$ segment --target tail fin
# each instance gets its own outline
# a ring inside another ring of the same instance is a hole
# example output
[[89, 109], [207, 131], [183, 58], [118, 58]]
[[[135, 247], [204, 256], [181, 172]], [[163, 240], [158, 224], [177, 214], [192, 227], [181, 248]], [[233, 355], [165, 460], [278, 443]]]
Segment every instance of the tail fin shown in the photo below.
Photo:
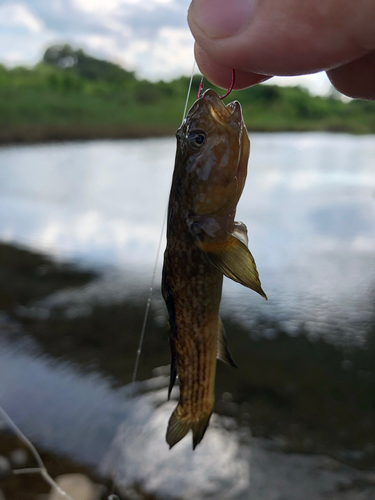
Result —
[[169, 419], [169, 421], [166, 436], [166, 441], [171, 448], [186, 436], [191, 428], [193, 432], [193, 450], [201, 442], [208, 426], [212, 411], [203, 415], [200, 419], [195, 419], [190, 416], [186, 416], [182, 417], [178, 415], [179, 404]]
[[194, 422], [192, 426], [193, 436], [193, 451], [199, 443], [200, 443], [203, 438], [209, 424], [210, 416], [211, 418], [212, 410], [207, 416], [207, 414], [203, 416], [200, 420]]

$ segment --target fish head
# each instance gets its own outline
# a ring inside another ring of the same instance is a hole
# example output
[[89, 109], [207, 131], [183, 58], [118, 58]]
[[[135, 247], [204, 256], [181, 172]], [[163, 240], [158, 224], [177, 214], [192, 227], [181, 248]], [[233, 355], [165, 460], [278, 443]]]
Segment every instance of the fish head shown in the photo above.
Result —
[[177, 133], [179, 166], [182, 170], [181, 174], [184, 178], [185, 192], [189, 193], [189, 210], [192, 215], [202, 215], [209, 216], [226, 215], [235, 210], [245, 184], [250, 145], [239, 102], [235, 101], [225, 105], [214, 90], [209, 89], [195, 102]]

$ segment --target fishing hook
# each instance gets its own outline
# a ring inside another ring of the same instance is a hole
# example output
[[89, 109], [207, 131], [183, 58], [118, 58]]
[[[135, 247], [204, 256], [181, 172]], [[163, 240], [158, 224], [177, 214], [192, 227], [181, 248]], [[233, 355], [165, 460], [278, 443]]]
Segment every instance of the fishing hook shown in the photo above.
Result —
[[[230, 87], [224, 95], [220, 96], [221, 101], [222, 100], [228, 96], [230, 94], [234, 87], [235, 83], [235, 71], [236, 70], [232, 69], [232, 79]], [[198, 91], [198, 99], [202, 97], [203, 87], [204, 81], [204, 77], [202, 77]]]

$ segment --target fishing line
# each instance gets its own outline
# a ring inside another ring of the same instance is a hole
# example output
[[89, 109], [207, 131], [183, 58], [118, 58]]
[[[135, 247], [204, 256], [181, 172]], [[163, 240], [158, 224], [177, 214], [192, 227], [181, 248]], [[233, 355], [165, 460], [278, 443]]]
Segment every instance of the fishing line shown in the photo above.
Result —
[[[150, 286], [149, 293], [144, 316], [138, 347], [136, 355], [136, 359], [132, 377], [130, 396], [131, 400], [133, 398], [136, 379], [145, 333], [152, 298], [155, 279], [162, 241], [166, 222], [167, 214], [167, 209], [166, 209], [163, 222], [160, 236], [158, 246], [157, 253]], [[119, 500], [118, 496], [114, 494], [114, 492], [118, 483], [119, 467], [115, 470], [111, 490], [111, 494], [107, 498], [107, 500]]]
[[[151, 285], [149, 289], [149, 293], [144, 315], [142, 327], [137, 351], [135, 364], [132, 377], [131, 388], [131, 398], [133, 398], [135, 385], [138, 369], [146, 329], [149, 312], [152, 300], [154, 285], [156, 274], [164, 232], [165, 229], [168, 211], [168, 206], [167, 204], [164, 217], [159, 240], [156, 258], [151, 281]], [[192, 70], [192, 71], [188, 88], [182, 122], [185, 118], [191, 90], [195, 67], [195, 59]], [[118, 497], [114, 494], [118, 479], [117, 480], [118, 468], [115, 473], [112, 485], [112, 494], [107, 497], [107, 500], [117, 500]]]
[[[131, 390], [131, 398], [134, 394], [134, 390], [138, 369], [147, 323], [150, 308], [152, 300], [153, 291], [158, 262], [160, 253], [161, 245], [163, 238], [166, 223], [168, 208], [167, 206], [165, 213], [160, 236], [159, 241], [155, 263], [147, 302], [144, 317], [137, 351], [135, 364], [132, 377]], [[183, 116], [183, 121], [186, 115], [186, 113], [192, 85], [196, 62], [194, 62], [189, 83]]]
[[53, 479], [49, 474], [38, 452], [34, 446], [13, 421], [10, 417], [0, 405], [0, 415], [3, 419], [13, 431], [19, 438], [27, 447], [30, 451], [34, 457], [39, 467], [19, 469], [13, 470], [13, 474], [17, 475], [22, 474], [26, 474], [39, 473], [47, 483], [61, 495], [68, 500], [73, 500], [73, 498], [62, 489]]
[[194, 58], [194, 61], [191, 75], [189, 85], [186, 99], [185, 106], [183, 114], [183, 118], [182, 122], [185, 118], [188, 104], [188, 102], [190, 95], [193, 78], [195, 69], [196, 62]]
[[[49, 474], [36, 448], [22, 432], [0, 405], [0, 415], [2, 418], [19, 438], [28, 448], [36, 460], [38, 467], [19, 469], [13, 470], [14, 475], [32, 474], [36, 473], [41, 475], [46, 482], [61, 495], [68, 500], [74, 500], [71, 496], [64, 491], [53, 479]], [[158, 246], [155, 264], [154, 266], [150, 289], [145, 311], [142, 327], [132, 378], [131, 391], [131, 397], [133, 397], [134, 389], [139, 363], [149, 312], [152, 299], [154, 284], [160, 252], [168, 211], [168, 206], [165, 213], [160, 236]], [[183, 120], [185, 119], [195, 68], [195, 59], [193, 66], [188, 89], [183, 115]], [[112, 486], [112, 494], [108, 495], [108, 500], [116, 500], [119, 498], [113, 492], [117, 483], [116, 473]]]
[[160, 236], [159, 241], [155, 263], [152, 276], [151, 285], [149, 289], [149, 294], [146, 306], [142, 327], [139, 343], [136, 356], [136, 360], [133, 372], [131, 390], [131, 397], [133, 397], [135, 384], [141, 352], [144, 339], [145, 333], [149, 312], [150, 307], [152, 299], [154, 285], [158, 262], [160, 253], [161, 245], [163, 238], [167, 215], [167, 209], [165, 213]]

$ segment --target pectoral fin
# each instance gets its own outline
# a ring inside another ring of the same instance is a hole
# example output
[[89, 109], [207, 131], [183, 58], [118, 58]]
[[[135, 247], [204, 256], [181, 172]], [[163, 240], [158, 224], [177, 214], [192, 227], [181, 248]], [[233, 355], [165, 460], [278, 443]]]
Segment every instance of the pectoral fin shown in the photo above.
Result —
[[247, 228], [245, 224], [241, 222], [235, 222], [234, 224], [235, 226], [232, 234], [247, 246], [248, 246], [248, 233]]
[[226, 363], [236, 368], [238, 367], [233, 358], [231, 354], [227, 345], [227, 341], [223, 324], [219, 318], [218, 330], [217, 345], [217, 358]]
[[204, 232], [196, 235], [198, 243], [209, 259], [225, 276], [255, 291], [267, 300], [267, 296], [262, 289], [254, 258], [245, 244], [238, 238], [232, 234], [226, 233], [224, 237], [217, 238], [211, 236]]

